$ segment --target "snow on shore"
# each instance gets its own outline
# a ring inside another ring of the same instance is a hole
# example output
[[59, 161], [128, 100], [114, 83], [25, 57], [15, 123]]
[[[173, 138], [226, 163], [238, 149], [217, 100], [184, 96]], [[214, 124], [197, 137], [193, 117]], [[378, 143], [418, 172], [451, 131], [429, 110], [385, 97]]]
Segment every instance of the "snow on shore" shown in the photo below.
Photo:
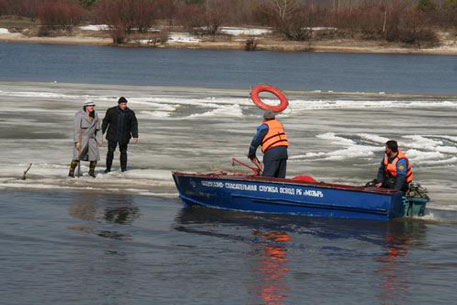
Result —
[[89, 31], [104, 31], [109, 30], [109, 26], [104, 24], [99, 24], [101, 25], [92, 25], [80, 26], [79, 28], [80, 30]]
[[[257, 36], [270, 33], [273, 31], [271, 29], [263, 28], [255, 28], [235, 27], [221, 27], [220, 30], [222, 33], [235, 36], [242, 35]], [[80, 30], [89, 31], [104, 31], [109, 30], [109, 26], [104, 24], [101, 24], [97, 25], [92, 25], [80, 26], [79, 28]], [[150, 31], [157, 32], [158, 30], [154, 28], [151, 28]]]
[[242, 35], [253, 36], [258, 36], [260, 35], [272, 33], [272, 29], [258, 28], [253, 28], [233, 27], [221, 27], [220, 31], [225, 34], [236, 36]]
[[[274, 31], [270, 28], [258, 28], [236, 27], [221, 27], [220, 30], [221, 33], [234, 36], [238, 36], [242, 35], [247, 36], [258, 36], [271, 33]], [[98, 25], [92, 25], [80, 26], [79, 29], [86, 31], [104, 31], [109, 30], [109, 26], [104, 24]], [[315, 31], [330, 30], [336, 30], [336, 28], [324, 27], [314, 27], [311, 29]], [[158, 29], [152, 28], [148, 31], [155, 32], [159, 31]], [[0, 31], [1, 34], [1, 28]]]
[[172, 32], [174, 33], [170, 33], [169, 36], [168, 40], [169, 42], [184, 43], [193, 43], [202, 41], [197, 37], [197, 36], [186, 33], [184, 33]]

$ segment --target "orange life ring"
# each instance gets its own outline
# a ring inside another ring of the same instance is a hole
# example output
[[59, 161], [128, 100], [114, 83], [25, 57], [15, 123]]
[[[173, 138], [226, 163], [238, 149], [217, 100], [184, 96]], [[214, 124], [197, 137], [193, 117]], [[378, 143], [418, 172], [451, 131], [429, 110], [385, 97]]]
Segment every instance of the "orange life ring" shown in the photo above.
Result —
[[[252, 89], [251, 94], [251, 98], [256, 105], [260, 108], [264, 110], [270, 110], [276, 113], [280, 112], [284, 110], [288, 107], [288, 100], [284, 93], [279, 89], [268, 85], [257, 85]], [[262, 92], [267, 92], [271, 93], [277, 97], [280, 101], [280, 104], [276, 106], [267, 105], [260, 99], [259, 94]]]

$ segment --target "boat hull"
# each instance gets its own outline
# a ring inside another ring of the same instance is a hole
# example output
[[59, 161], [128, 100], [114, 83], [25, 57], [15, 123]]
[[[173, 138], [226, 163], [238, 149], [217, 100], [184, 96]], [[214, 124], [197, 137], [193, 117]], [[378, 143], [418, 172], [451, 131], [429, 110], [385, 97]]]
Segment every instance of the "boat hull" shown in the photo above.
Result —
[[213, 208], [261, 213], [288, 214], [322, 217], [353, 218], [379, 220], [385, 220], [404, 216], [405, 211], [401, 192], [362, 187], [355, 187], [322, 183], [308, 183], [286, 179], [277, 179], [254, 176], [205, 175], [174, 172], [173, 177], [179, 192], [180, 199], [187, 205], [199, 205]]

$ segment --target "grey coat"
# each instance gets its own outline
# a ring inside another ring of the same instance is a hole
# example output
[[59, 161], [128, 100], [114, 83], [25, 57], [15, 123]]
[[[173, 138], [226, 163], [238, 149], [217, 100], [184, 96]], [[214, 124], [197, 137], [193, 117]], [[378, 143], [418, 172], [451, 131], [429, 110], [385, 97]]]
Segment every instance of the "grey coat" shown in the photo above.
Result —
[[[100, 121], [97, 113], [95, 113], [95, 117], [93, 119], [81, 109], [76, 113], [74, 123], [74, 139], [73, 160], [94, 161], [100, 160], [99, 146], [97, 145], [103, 143], [103, 136], [101, 130], [101, 121]], [[81, 151], [76, 150], [76, 143], [81, 143]]]

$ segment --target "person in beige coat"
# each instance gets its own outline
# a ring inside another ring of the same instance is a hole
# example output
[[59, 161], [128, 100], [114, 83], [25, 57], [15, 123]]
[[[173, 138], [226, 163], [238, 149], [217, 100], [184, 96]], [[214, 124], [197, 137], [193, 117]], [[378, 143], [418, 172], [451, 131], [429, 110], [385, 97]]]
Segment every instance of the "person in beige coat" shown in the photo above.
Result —
[[89, 100], [84, 103], [83, 109], [79, 110], [75, 115], [74, 124], [74, 139], [73, 158], [70, 166], [69, 175], [70, 177], [74, 177], [75, 169], [80, 161], [90, 161], [89, 170], [89, 175], [95, 178], [95, 169], [97, 162], [100, 158], [99, 147], [101, 147], [103, 142], [101, 127], [101, 121], [95, 111], [95, 103], [91, 100]]

